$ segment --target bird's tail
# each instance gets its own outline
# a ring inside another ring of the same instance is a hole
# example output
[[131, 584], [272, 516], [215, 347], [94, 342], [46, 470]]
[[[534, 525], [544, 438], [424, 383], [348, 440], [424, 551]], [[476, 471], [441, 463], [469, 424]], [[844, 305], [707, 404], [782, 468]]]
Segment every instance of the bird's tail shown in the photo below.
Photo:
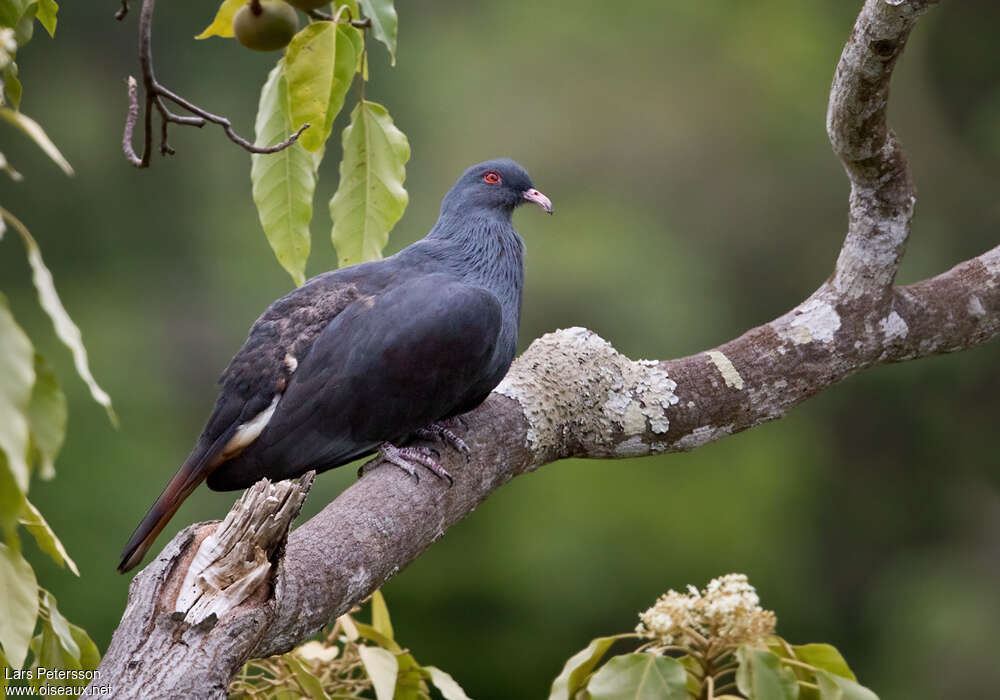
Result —
[[211, 473], [221, 460], [215, 459], [217, 455], [216, 444], [206, 446], [200, 443], [172, 478], [154, 504], [135, 530], [124, 548], [120, 562], [117, 568], [119, 573], [125, 573], [139, 564], [143, 559], [156, 538], [192, 491]]

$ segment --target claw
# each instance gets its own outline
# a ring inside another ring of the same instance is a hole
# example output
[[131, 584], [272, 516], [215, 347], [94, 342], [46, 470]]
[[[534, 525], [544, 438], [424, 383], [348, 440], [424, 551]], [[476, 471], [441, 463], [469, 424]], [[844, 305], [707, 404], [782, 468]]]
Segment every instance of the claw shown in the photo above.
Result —
[[365, 473], [378, 464], [387, 462], [399, 468], [419, 483], [419, 475], [416, 464], [426, 468], [439, 478], [449, 481], [449, 487], [455, 482], [449, 472], [442, 467], [438, 461], [440, 454], [436, 449], [425, 447], [398, 447], [386, 441], [379, 446], [378, 456], [363, 465], [358, 472], [359, 479]]
[[[415, 432], [416, 436], [422, 439], [429, 440], [437, 440], [449, 446], [465, 455], [467, 463], [471, 460], [471, 450], [465, 441], [459, 436], [448, 426], [447, 422], [441, 421], [433, 423], [426, 428], [420, 429]], [[460, 416], [452, 420], [460, 422], [465, 428], [465, 421]]]

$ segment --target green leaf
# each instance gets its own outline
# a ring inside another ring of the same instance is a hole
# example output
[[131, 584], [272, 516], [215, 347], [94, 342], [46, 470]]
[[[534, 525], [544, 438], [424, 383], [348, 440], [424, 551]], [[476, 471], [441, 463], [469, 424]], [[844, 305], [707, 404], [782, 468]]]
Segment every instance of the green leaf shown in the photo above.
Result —
[[355, 622], [356, 631], [362, 637], [374, 642], [383, 648], [395, 653], [400, 653], [402, 649], [397, 642], [381, 633], [373, 627], [359, 622]]
[[646, 653], [632, 653], [613, 657], [595, 673], [586, 688], [593, 700], [687, 700], [687, 674], [682, 665], [673, 658]]
[[399, 665], [395, 655], [383, 648], [361, 645], [358, 649], [361, 659], [367, 673], [373, 684], [377, 700], [393, 700]]
[[99, 666], [101, 659], [101, 655], [95, 642], [92, 640], [84, 629], [72, 623], [69, 623], [70, 632], [73, 638], [80, 650], [80, 654], [79, 658], [80, 666], [83, 670], [94, 670]]
[[72, 176], [74, 172], [71, 166], [58, 149], [45, 133], [41, 126], [31, 118], [18, 111], [0, 105], [0, 117], [17, 127], [26, 134], [68, 175]]
[[850, 679], [821, 670], [816, 673], [816, 677], [820, 690], [821, 700], [878, 700], [878, 696], [870, 690]]
[[309, 25], [295, 35], [286, 49], [285, 62], [292, 117], [292, 128], [296, 129], [307, 123], [311, 125], [301, 136], [300, 141], [306, 150], [315, 152], [323, 147], [331, 132], [334, 120], [341, 109], [356, 70], [358, 59], [357, 51], [359, 31], [350, 26], [331, 22], [321, 21]]
[[26, 334], [18, 325], [9, 310], [5, 297], [0, 293], [0, 448], [6, 456], [6, 464], [21, 494], [27, 493], [29, 484], [29, 467], [27, 459], [30, 432], [27, 417], [32, 388], [35, 380], [33, 348]]
[[93, 399], [105, 409], [112, 424], [117, 426], [118, 421], [109, 396], [97, 383], [90, 370], [87, 353], [83, 343], [81, 332], [69, 316], [56, 291], [51, 273], [46, 266], [42, 258], [40, 249], [26, 227], [8, 211], [0, 207], [0, 215], [18, 231], [22, 238], [27, 251], [27, 257], [33, 273], [33, 281], [39, 296], [40, 304], [52, 321], [57, 336], [71, 351], [77, 373], [87, 385]]
[[29, 423], [32, 447], [43, 479], [50, 479], [55, 476], [54, 461], [64, 441], [67, 421], [67, 407], [66, 398], [59, 386], [55, 375], [43, 357], [36, 353], [34, 362], [35, 378], [27, 414]]
[[343, 133], [343, 159], [340, 165], [340, 184], [329, 205], [330, 215], [334, 222], [332, 236], [341, 267], [365, 261], [380, 259], [390, 230], [401, 217], [408, 202], [408, 195], [402, 184], [405, 178], [405, 164], [409, 158], [410, 149], [405, 135], [396, 128], [385, 108], [375, 102], [362, 101], [352, 112], [350, 124]]
[[361, 6], [366, 17], [370, 18], [372, 23], [372, 30], [375, 38], [386, 46], [390, 54], [391, 64], [395, 66], [397, 45], [398, 17], [395, 9], [393, 0], [359, 0]]
[[25, 495], [21, 490], [8, 463], [6, 456], [0, 449], [0, 527], [7, 542], [11, 546], [19, 549], [20, 543], [17, 531], [18, 527], [19, 517], [23, 510], [26, 500]]
[[34, 571], [21, 554], [4, 544], [0, 544], [0, 589], [3, 593], [0, 597], [0, 641], [9, 664], [14, 668], [21, 668], [24, 663], [32, 636], [39, 609], [39, 593]]
[[0, 698], [5, 698], [8, 685], [8, 681], [7, 679], [9, 675], [8, 670], [10, 666], [7, 661], [2, 648], [0, 648], [0, 667], [3, 671], [2, 675], [0, 675]]
[[[253, 154], [251, 172], [254, 199], [262, 227], [279, 262], [299, 286], [305, 279], [305, 267], [311, 246], [309, 224], [312, 217], [312, 201], [317, 178], [316, 171], [323, 153], [315, 154], [306, 151], [299, 141], [274, 154]], [[280, 142], [293, 133], [291, 107], [283, 58], [271, 72], [262, 89], [256, 122], [256, 144], [269, 145]]]
[[779, 657], [770, 651], [744, 646], [737, 650], [739, 665], [736, 675], [737, 688], [751, 700], [797, 700], [799, 688], [795, 674], [781, 665]]
[[445, 700], [471, 700], [459, 684], [454, 679], [450, 674], [434, 666], [425, 666], [424, 669], [428, 674], [431, 681], [437, 688]]
[[37, 13], [36, 17], [46, 30], [51, 37], [54, 37], [57, 23], [57, 14], [59, 7], [55, 0], [39, 0]]
[[[37, 0], [3, 0], [0, 4], [0, 27], [15, 28], [24, 17], [25, 13]], [[35, 16], [32, 12], [31, 17]]]
[[372, 625], [374, 629], [390, 639], [394, 639], [394, 633], [386, 603], [384, 598], [379, 589], [372, 594], [371, 602], [372, 618]]
[[282, 660], [291, 668], [299, 685], [304, 692], [306, 697], [316, 700], [329, 700], [329, 697], [323, 688], [321, 680], [316, 676], [293, 654], [289, 653], [282, 656]]
[[19, 522], [31, 533], [40, 549], [51, 557], [58, 565], [68, 567], [75, 575], [80, 576], [78, 568], [55, 533], [37, 508], [29, 501], [25, 500], [25, 506]]
[[550, 691], [549, 700], [571, 700], [584, 685], [588, 676], [608, 650], [617, 640], [632, 635], [618, 635], [614, 636], [594, 638], [586, 648], [578, 652], [568, 659], [560, 673], [554, 681]]
[[208, 26], [199, 34], [193, 38], [200, 40], [208, 38], [212, 36], [218, 36], [224, 38], [230, 38], [234, 36], [233, 29], [233, 17], [235, 13], [248, 0], [224, 0], [220, 6], [212, 23]]
[[22, 95], [23, 89], [18, 77], [18, 67], [16, 62], [12, 61], [4, 68], [3, 74], [4, 82], [4, 91], [7, 97], [9, 98], [15, 109], [19, 109]]
[[799, 660], [842, 677], [855, 681], [856, 677], [839, 651], [833, 645], [818, 643], [792, 646], [795, 656]]

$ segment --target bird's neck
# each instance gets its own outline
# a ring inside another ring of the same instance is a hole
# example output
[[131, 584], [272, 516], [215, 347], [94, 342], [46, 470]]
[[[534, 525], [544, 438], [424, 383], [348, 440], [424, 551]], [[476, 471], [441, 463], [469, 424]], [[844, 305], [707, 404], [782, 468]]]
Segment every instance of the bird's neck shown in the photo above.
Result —
[[439, 251], [439, 259], [451, 272], [469, 284], [486, 288], [498, 297], [502, 305], [505, 326], [511, 323], [515, 338], [519, 320], [523, 279], [523, 242], [512, 225], [509, 216], [490, 212], [484, 215], [473, 214], [462, 217], [442, 216], [426, 237]]

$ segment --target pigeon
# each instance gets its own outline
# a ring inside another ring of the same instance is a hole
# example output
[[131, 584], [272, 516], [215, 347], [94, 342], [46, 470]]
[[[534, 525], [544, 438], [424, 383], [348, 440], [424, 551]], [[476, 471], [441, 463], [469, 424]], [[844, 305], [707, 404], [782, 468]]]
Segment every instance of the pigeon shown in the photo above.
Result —
[[529, 201], [551, 214], [551, 200], [535, 188], [526, 170], [512, 159], [495, 159], [468, 168], [443, 199], [438, 220], [427, 236], [387, 258], [322, 273], [270, 305], [251, 327], [248, 337], [220, 378], [221, 393], [196, 445], [126, 544], [117, 570], [123, 573], [137, 566], [185, 498], [204, 480], [212, 490], [242, 490], [264, 477], [274, 480], [293, 478], [312, 470], [321, 472], [373, 454], [418, 478], [418, 465], [451, 482], [451, 476], [438, 462], [439, 453], [431, 448], [407, 445], [415, 438], [433, 438], [468, 455], [468, 446], [453, 432], [454, 420], [481, 404], [507, 373], [515, 353], [522, 296], [524, 243], [511, 223], [513, 209]]

